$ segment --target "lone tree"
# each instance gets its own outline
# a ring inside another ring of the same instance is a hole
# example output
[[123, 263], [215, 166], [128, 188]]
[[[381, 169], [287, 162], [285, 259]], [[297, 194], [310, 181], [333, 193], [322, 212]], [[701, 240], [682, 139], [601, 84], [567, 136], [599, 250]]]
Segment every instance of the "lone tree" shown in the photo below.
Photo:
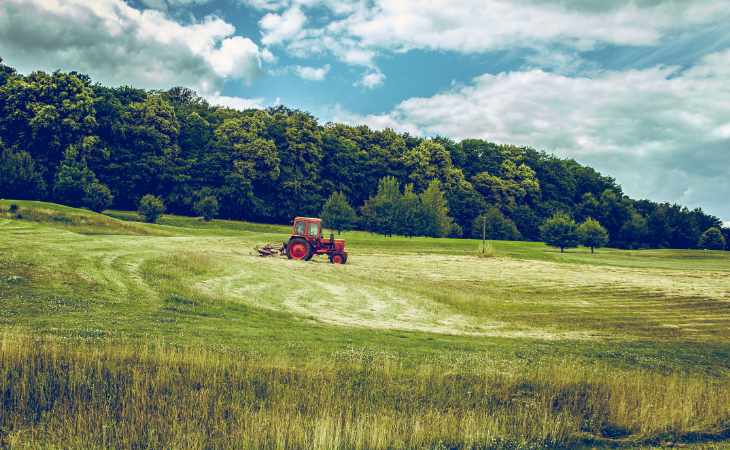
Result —
[[199, 200], [193, 205], [193, 209], [195, 213], [203, 217], [204, 221], [208, 222], [217, 216], [219, 212], [219, 205], [218, 201], [216, 197], [212, 195], [208, 195], [203, 197]]
[[609, 235], [607, 230], [596, 220], [590, 217], [578, 226], [577, 230], [579, 238], [581, 244], [590, 248], [592, 253], [594, 253], [594, 249], [605, 246], [609, 241]]
[[701, 248], [711, 250], [724, 250], [726, 246], [726, 241], [720, 229], [716, 227], [710, 227], [702, 234], [698, 242], [698, 246]]
[[324, 205], [321, 216], [325, 227], [337, 230], [338, 235], [341, 231], [352, 229], [355, 225], [357, 221], [357, 215], [355, 211], [349, 203], [345, 194], [341, 192], [333, 192]]
[[155, 223], [159, 217], [165, 210], [165, 205], [161, 198], [150, 194], [147, 194], [141, 198], [138, 208], [138, 212], [147, 223]]
[[575, 221], [571, 217], [564, 213], [558, 212], [544, 222], [540, 227], [541, 236], [544, 242], [549, 245], [560, 248], [561, 254], [567, 248], [576, 247], [579, 242], [579, 238]]

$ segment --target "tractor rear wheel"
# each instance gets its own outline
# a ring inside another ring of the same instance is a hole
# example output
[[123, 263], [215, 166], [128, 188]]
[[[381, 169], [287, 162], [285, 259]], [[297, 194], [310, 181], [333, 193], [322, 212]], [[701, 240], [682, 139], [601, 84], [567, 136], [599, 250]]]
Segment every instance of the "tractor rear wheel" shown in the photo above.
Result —
[[295, 238], [290, 240], [287, 246], [287, 256], [289, 259], [302, 260], [309, 260], [311, 257], [310, 252], [311, 254], [310, 244], [306, 240], [299, 238]]
[[330, 255], [329, 258], [330, 263], [335, 264], [345, 264], [347, 260], [347, 256], [343, 254], [339, 253], [337, 253]]

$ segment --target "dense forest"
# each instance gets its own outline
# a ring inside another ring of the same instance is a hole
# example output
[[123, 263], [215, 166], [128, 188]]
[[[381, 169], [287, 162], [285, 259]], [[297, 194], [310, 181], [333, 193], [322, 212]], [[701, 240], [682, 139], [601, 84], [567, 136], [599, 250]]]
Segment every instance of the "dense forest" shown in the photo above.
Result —
[[[168, 212], [193, 215], [202, 198], [214, 205], [217, 217], [287, 223], [296, 215], [319, 215], [329, 197], [352, 204], [358, 226], [386, 233], [479, 237], [487, 221], [489, 238], [540, 240], [540, 224], [558, 212], [579, 221], [593, 217], [608, 231], [611, 246], [626, 248], [662, 247], [697, 248], [706, 229], [722, 227], [719, 218], [677, 205], [628, 198], [614, 180], [572, 160], [562, 159], [531, 148], [497, 144], [479, 139], [468, 139], [458, 142], [445, 138], [426, 139], [391, 130], [375, 131], [367, 127], [331, 123], [321, 124], [310, 114], [280, 106], [262, 110], [240, 111], [212, 106], [189, 89], [176, 87], [166, 91], [148, 91], [131, 87], [109, 88], [93, 82], [87, 75], [70, 72], [20, 74], [0, 61], [0, 198], [49, 200], [99, 210], [107, 208], [136, 209], [141, 198], [149, 193], [162, 199]], [[384, 228], [377, 215], [386, 195], [394, 195], [405, 201], [430, 203], [444, 219], [431, 229]]]

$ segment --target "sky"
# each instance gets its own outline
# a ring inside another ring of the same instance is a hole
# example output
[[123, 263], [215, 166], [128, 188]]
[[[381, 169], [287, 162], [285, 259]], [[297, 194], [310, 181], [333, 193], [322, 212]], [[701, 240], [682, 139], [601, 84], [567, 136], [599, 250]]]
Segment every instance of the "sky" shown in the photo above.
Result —
[[62, 70], [83, 72], [105, 85], [130, 85], [157, 90], [186, 85], [213, 103], [241, 109], [281, 104], [310, 112], [322, 120], [391, 128], [422, 136], [447, 136], [454, 139], [481, 138], [500, 143], [526, 145], [587, 164], [616, 179], [630, 196], [699, 207], [730, 224], [730, 0], [257, 0], [1, 0], [0, 5], [0, 57], [21, 72]]

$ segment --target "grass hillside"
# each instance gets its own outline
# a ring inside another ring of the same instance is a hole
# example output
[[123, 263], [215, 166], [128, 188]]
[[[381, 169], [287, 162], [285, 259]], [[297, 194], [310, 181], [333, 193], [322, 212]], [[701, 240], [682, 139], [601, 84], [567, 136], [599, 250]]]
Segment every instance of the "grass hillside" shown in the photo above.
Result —
[[0, 400], [0, 448], [74, 447], [315, 448], [512, 448], [611, 445], [655, 445], [678, 442], [720, 445], [730, 432], [730, 252], [658, 250], [634, 251], [575, 249], [564, 254], [537, 242], [493, 242], [494, 257], [478, 257], [479, 241], [423, 238], [388, 238], [360, 232], [344, 233], [350, 255], [347, 266], [330, 265], [324, 257], [308, 263], [253, 256], [253, 245], [285, 240], [289, 227], [163, 215], [158, 225], [139, 224], [135, 213], [113, 211], [105, 215], [46, 203], [0, 201]]

